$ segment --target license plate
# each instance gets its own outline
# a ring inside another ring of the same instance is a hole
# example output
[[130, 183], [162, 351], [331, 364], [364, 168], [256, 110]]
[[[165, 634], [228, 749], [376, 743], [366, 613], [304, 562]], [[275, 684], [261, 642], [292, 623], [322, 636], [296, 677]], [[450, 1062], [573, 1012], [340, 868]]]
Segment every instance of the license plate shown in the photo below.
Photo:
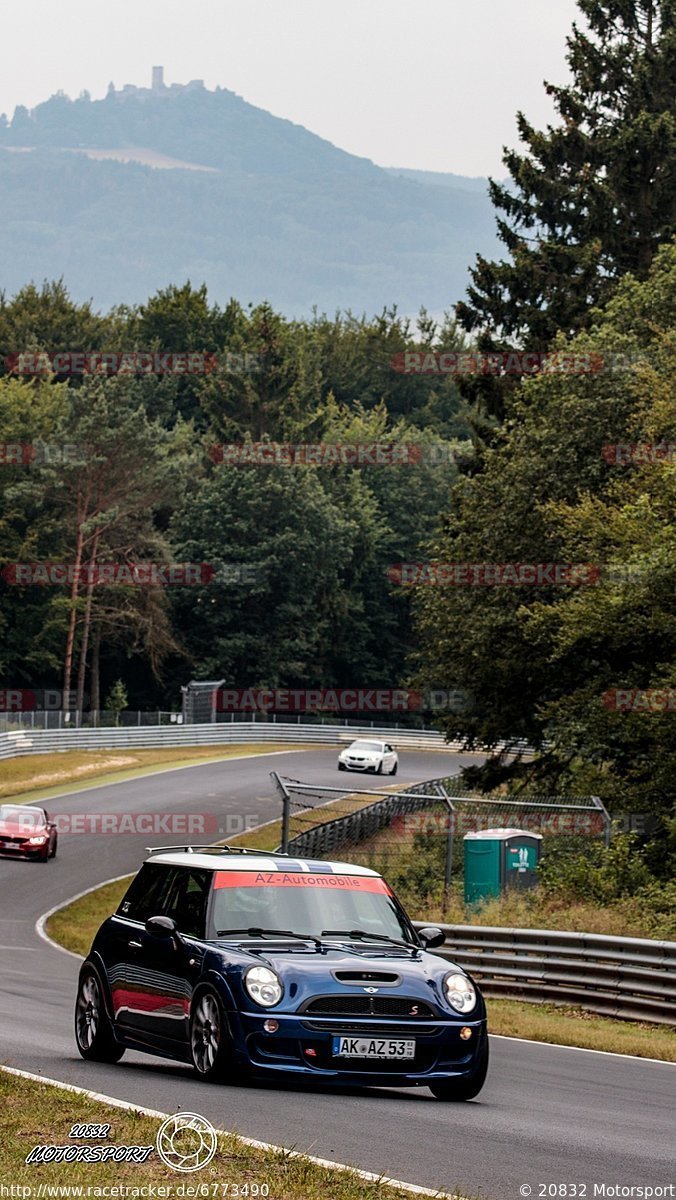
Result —
[[363, 1037], [349, 1037], [337, 1035], [333, 1037], [332, 1053], [334, 1057], [393, 1059], [413, 1059], [415, 1055], [416, 1040], [410, 1039], [382, 1039]]

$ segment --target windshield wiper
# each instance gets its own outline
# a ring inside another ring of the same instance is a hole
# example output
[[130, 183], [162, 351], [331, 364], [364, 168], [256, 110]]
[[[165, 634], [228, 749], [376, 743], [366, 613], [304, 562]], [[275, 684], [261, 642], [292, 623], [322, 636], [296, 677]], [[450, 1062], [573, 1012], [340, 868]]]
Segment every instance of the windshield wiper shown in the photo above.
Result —
[[320, 938], [312, 934], [301, 933], [289, 930], [285, 930], [255, 927], [249, 927], [247, 928], [236, 928], [217, 931], [216, 937], [226, 937], [230, 935], [245, 934], [251, 937], [259, 937], [272, 936], [287, 937], [305, 941], [310, 941], [314, 943], [316, 947], [322, 949], [322, 943]]
[[349, 937], [358, 940], [371, 940], [382, 941], [414, 951], [420, 949], [415, 944], [391, 937], [387, 935], [369, 932], [358, 929], [350, 930], [322, 930], [322, 937], [337, 936]]

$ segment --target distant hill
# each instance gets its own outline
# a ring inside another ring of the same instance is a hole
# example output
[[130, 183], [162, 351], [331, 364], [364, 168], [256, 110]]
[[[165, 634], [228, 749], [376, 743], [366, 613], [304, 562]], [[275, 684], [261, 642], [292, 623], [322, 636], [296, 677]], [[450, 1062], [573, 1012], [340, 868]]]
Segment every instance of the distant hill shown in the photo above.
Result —
[[234, 295], [244, 303], [267, 299], [288, 314], [304, 315], [314, 306], [332, 312], [337, 308], [373, 312], [393, 303], [408, 314], [423, 306], [440, 313], [463, 294], [474, 253], [493, 254], [496, 248], [493, 213], [486, 193], [486, 181], [434, 173], [384, 169], [341, 150], [302, 127], [258, 109], [227, 89], [207, 90], [197, 82], [187, 87], [112, 91], [100, 102], [57, 95], [31, 111], [18, 107], [11, 122], [0, 119], [0, 287], [10, 294], [29, 281], [63, 276], [75, 299], [93, 298], [97, 306], [138, 302], [169, 282], [207, 282], [212, 299], [224, 302]]
[[478, 193], [486, 193], [489, 181], [484, 177], [469, 177], [450, 173], [390, 167], [387, 172], [416, 182], [431, 185], [448, 187]]

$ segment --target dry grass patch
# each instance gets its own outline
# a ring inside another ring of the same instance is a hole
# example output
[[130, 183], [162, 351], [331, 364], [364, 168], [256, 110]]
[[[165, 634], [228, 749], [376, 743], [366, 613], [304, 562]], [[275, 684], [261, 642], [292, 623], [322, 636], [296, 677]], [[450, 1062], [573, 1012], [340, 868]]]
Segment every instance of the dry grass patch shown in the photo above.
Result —
[[[49, 1085], [23, 1079], [0, 1070], [0, 1102], [3, 1131], [2, 1145], [4, 1181], [8, 1184], [37, 1188], [39, 1184], [93, 1187], [165, 1185], [167, 1197], [175, 1197], [177, 1185], [188, 1182], [216, 1198], [230, 1194], [244, 1195], [261, 1196], [261, 1187], [266, 1184], [271, 1200], [387, 1200], [403, 1200], [408, 1194], [383, 1182], [362, 1181], [355, 1173], [322, 1167], [301, 1156], [295, 1157], [284, 1151], [265, 1151], [248, 1146], [239, 1138], [230, 1134], [219, 1135], [218, 1149], [211, 1163], [193, 1176], [183, 1176], [167, 1167], [154, 1151], [145, 1164], [110, 1163], [93, 1165], [76, 1163], [26, 1165], [25, 1159], [35, 1145], [82, 1145], [81, 1138], [69, 1139], [69, 1131], [77, 1123], [110, 1124], [108, 1145], [154, 1145], [160, 1120], [110, 1106]], [[224, 1089], [226, 1104], [229, 1089]]]

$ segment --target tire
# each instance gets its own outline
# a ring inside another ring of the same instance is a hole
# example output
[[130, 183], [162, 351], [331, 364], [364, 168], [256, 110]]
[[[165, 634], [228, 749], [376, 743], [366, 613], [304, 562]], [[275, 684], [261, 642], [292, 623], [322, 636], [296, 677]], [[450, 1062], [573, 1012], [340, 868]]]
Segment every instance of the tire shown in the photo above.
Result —
[[239, 1081], [235, 1076], [235, 1071], [232, 1044], [225, 1012], [221, 1000], [212, 988], [204, 988], [198, 994], [193, 1003], [190, 1019], [189, 1039], [191, 1060], [196, 1073], [202, 1080], [234, 1083]]
[[485, 1048], [476, 1069], [469, 1077], [460, 1080], [454, 1079], [445, 1080], [430, 1084], [430, 1089], [437, 1100], [449, 1102], [460, 1102], [474, 1099], [480, 1092], [484, 1085], [487, 1073], [489, 1060], [488, 1041], [486, 1040]]
[[343, 763], [339, 762], [338, 764], [338, 768], [336, 768], [340, 771], [345, 771], [346, 769], [345, 765]]
[[398, 769], [398, 764], [399, 763], [395, 762], [392, 769], [390, 773], [392, 776], [396, 776]]
[[111, 1024], [106, 1012], [100, 983], [97, 973], [91, 968], [85, 967], [81, 972], [75, 1008], [75, 1037], [78, 1050], [82, 1058], [89, 1061], [109, 1063], [116, 1063], [122, 1058], [125, 1048], [115, 1040]]
[[50, 857], [52, 858], [56, 857], [58, 841], [58, 837], [59, 836], [55, 835], [52, 848]]
[[382, 758], [378, 765], [374, 770], [374, 773], [378, 775], [382, 775], [383, 771], [383, 765]]

